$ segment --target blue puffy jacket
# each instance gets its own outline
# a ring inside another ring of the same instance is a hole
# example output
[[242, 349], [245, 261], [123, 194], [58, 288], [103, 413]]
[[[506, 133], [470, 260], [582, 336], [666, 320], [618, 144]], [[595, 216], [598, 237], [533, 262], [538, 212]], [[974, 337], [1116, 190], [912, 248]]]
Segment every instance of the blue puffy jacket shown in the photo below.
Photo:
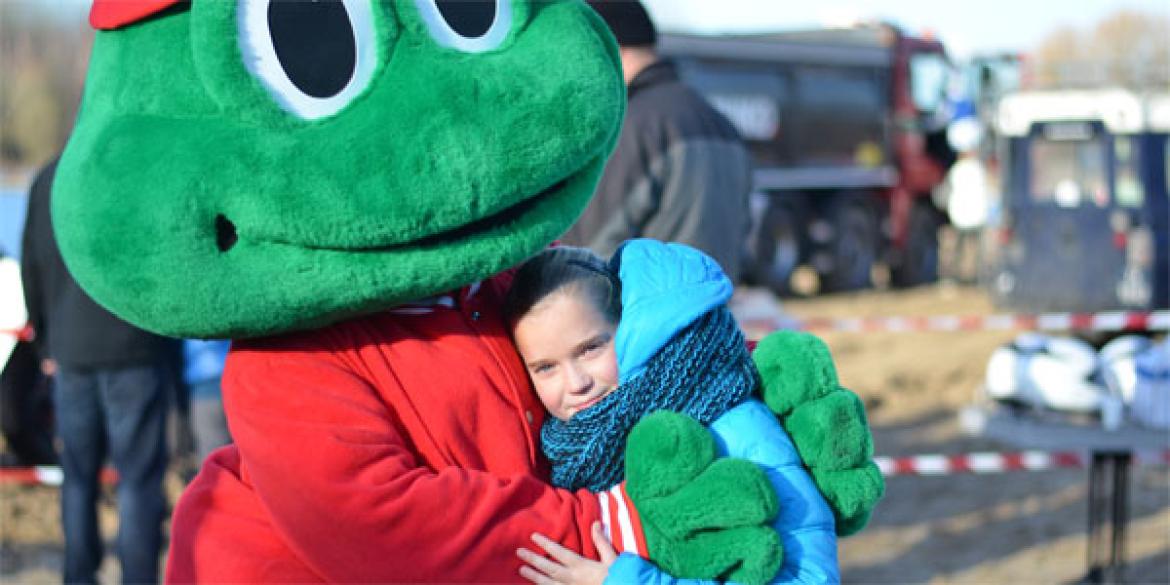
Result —
[[211, 340], [185, 339], [183, 343], [184, 361], [184, 382], [189, 385], [194, 386], [204, 382], [221, 378], [230, 344], [230, 340]]
[[[832, 513], [802, 464], [795, 447], [771, 411], [761, 401], [752, 399], [730, 410], [710, 426], [722, 455], [746, 459], [761, 466], [775, 489], [779, 502], [779, 513], [773, 525], [782, 539], [784, 563], [772, 583], [839, 583], [835, 527]], [[715, 262], [699, 251], [683, 245], [641, 239], [629, 241], [619, 252], [619, 273], [622, 283], [623, 314], [614, 340], [622, 382], [641, 374], [647, 362], [671, 337], [700, 316], [730, 300], [733, 285]], [[680, 585], [697, 581], [673, 578], [637, 556], [624, 554], [610, 567], [607, 584], [647, 583]]]

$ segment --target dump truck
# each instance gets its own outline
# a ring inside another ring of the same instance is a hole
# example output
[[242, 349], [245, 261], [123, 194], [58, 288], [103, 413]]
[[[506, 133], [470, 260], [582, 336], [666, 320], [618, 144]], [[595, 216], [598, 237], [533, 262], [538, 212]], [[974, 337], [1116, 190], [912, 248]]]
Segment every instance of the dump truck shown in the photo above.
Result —
[[683, 80], [694, 87], [735, 124], [754, 156], [753, 225], [746, 242], [749, 278], [782, 294], [789, 292], [791, 279], [798, 266], [811, 266], [819, 276], [820, 290], [849, 290], [871, 286], [874, 265], [888, 265], [893, 284], [909, 286], [937, 279], [938, 228], [945, 219], [932, 202], [931, 192], [942, 180], [955, 155], [946, 142], [947, 90], [952, 67], [939, 40], [912, 37], [894, 26], [885, 24], [847, 28], [728, 36], [662, 35], [658, 50], [676, 62]]

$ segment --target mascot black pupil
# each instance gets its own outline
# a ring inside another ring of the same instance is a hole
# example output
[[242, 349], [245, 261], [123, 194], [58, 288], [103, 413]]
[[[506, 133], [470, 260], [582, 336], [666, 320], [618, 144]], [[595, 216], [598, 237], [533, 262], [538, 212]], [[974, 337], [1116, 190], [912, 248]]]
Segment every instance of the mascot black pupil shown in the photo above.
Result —
[[477, 38], [483, 36], [490, 28], [494, 21], [496, 9], [496, 0], [435, 0], [440, 13], [451, 28], [460, 35], [469, 38]]
[[347, 10], [340, 0], [273, 0], [268, 7], [268, 25], [277, 57], [289, 79], [302, 93], [317, 98], [328, 98], [342, 91], [352, 78], [356, 64], [356, 48], [353, 29]]

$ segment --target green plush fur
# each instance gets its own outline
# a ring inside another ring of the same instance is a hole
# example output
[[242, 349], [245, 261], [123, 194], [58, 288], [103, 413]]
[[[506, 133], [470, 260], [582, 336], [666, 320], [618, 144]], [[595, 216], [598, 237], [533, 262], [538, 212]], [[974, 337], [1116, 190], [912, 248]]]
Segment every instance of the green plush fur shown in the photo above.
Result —
[[830, 505], [836, 519], [836, 532], [841, 536], [848, 536], [856, 533], [865, 527], [875, 506], [884, 494], [885, 486], [880, 470], [874, 462], [869, 461], [862, 465], [851, 469], [833, 471], [812, 469], [812, 477]]
[[816, 336], [804, 332], [781, 331], [771, 334], [760, 341], [752, 357], [761, 375], [763, 400], [778, 415], [835, 516], [837, 534], [846, 536], [860, 531], [868, 521], [872, 510], [884, 494], [884, 480], [872, 460], [874, 448], [862, 401], [852, 392], [840, 387], [832, 357], [826, 345]]
[[[53, 218], [66, 262], [84, 288], [111, 311], [147, 329], [176, 336], [245, 337], [313, 327], [466, 285], [520, 262], [566, 231], [586, 204], [620, 127], [625, 95], [616, 51], [605, 25], [580, 2], [516, 2], [514, 31], [502, 47], [487, 53], [465, 54], [437, 45], [418, 20], [414, 2], [375, 2], [380, 62], [366, 91], [332, 117], [307, 122], [283, 111], [241, 63], [233, 1], [195, 0], [189, 10], [96, 35], [83, 107], [54, 182]], [[239, 241], [226, 253], [217, 248], [217, 217], [234, 223]]]
[[791, 434], [802, 437], [802, 442], [796, 445], [803, 461], [816, 462], [819, 469], [834, 471], [848, 469], [863, 465], [873, 457], [872, 437], [867, 423], [863, 404], [854, 393], [839, 389], [827, 395], [794, 410], [783, 421], [786, 430]]
[[646, 417], [633, 428], [628, 439], [626, 454], [627, 491], [637, 504], [650, 554], [661, 568], [675, 577], [730, 580], [742, 583], [765, 583], [775, 575], [782, 563], [781, 544], [777, 533], [766, 525], [778, 512], [777, 498], [763, 472], [751, 462], [734, 459], [717, 459], [714, 439], [706, 429], [690, 418], [673, 412], [659, 411]]
[[840, 387], [829, 350], [820, 339], [810, 334], [791, 331], [780, 331], [761, 339], [753, 353], [753, 360], [761, 376], [763, 398], [772, 411], [782, 416], [789, 415], [796, 406], [827, 395]]

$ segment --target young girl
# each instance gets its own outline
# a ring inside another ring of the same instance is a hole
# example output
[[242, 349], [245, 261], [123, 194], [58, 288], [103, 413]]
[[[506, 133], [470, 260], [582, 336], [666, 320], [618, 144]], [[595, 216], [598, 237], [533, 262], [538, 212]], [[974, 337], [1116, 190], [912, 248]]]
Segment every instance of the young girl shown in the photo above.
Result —
[[[758, 378], [743, 338], [726, 305], [733, 287], [715, 261], [691, 247], [648, 240], [633, 240], [625, 244], [608, 264], [585, 249], [566, 247], [548, 249], [524, 264], [517, 273], [506, 306], [516, 342], [540, 399], [552, 415], [542, 430], [542, 446], [553, 467], [552, 482], [560, 487], [603, 491], [622, 481], [624, 444], [629, 431], [641, 417], [661, 408], [682, 413], [711, 428], [722, 455], [752, 460], [763, 468], [775, 488], [781, 508], [774, 525], [783, 543], [783, 562], [775, 583], [818, 583], [839, 581], [833, 516], [802, 465], [796, 450], [772, 413], [755, 395]], [[674, 580], [634, 554], [616, 557], [599, 530], [594, 530], [601, 562], [586, 559], [537, 534], [532, 538], [552, 559], [522, 548], [517, 553], [526, 564], [520, 574], [535, 583], [597, 583], [607, 578], [614, 583], [668, 583]]]

